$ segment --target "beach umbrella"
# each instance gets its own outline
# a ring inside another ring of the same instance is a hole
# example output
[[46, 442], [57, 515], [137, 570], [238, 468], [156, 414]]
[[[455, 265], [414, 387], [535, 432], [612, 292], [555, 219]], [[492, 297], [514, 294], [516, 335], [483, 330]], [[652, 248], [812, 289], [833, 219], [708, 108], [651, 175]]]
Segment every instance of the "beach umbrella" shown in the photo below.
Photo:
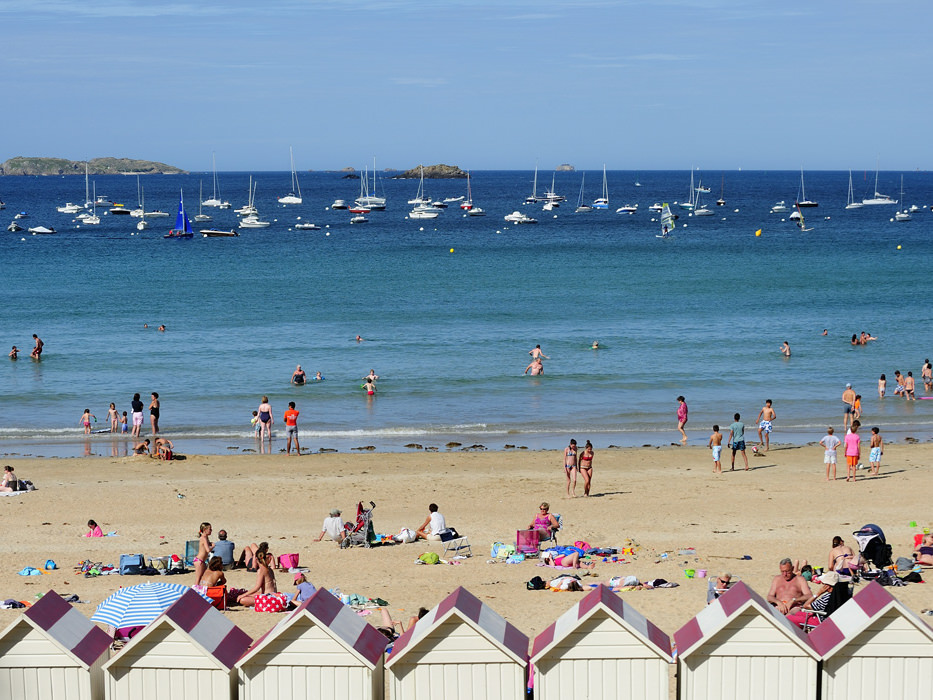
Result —
[[[146, 625], [154, 620], [173, 604], [186, 592], [191, 589], [186, 585], [156, 581], [121, 588], [104, 600], [97, 608], [91, 619], [117, 628]], [[207, 600], [206, 596], [200, 594]]]

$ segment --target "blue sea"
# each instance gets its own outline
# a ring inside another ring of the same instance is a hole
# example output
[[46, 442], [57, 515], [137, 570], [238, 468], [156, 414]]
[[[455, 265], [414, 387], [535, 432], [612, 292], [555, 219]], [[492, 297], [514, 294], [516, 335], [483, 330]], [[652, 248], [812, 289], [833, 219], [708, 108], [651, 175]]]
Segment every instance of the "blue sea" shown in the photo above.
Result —
[[[200, 182], [211, 192], [211, 173], [140, 177], [147, 206], [172, 213], [138, 234], [135, 218], [105, 215], [98, 227], [80, 225], [55, 206], [84, 200], [83, 177], [0, 178], [0, 246], [1, 342], [21, 348], [20, 360], [0, 362], [0, 455], [125, 455], [128, 440], [105, 435], [83, 436], [79, 417], [89, 407], [102, 429], [110, 401], [123, 412], [135, 392], [161, 394], [163, 430], [183, 453], [226, 453], [257, 448], [249, 422], [264, 393], [271, 399], [279, 429], [287, 402], [297, 402], [303, 448], [406, 450], [405, 445], [556, 448], [572, 437], [602, 446], [676, 443], [676, 396], [688, 398], [691, 444], [705, 444], [712, 424], [729, 425], [736, 411], [750, 424], [769, 397], [777, 413], [774, 441], [800, 444], [819, 439], [829, 423], [841, 428], [841, 395], [847, 381], [863, 396], [864, 424], [878, 425], [889, 440], [933, 437], [933, 401], [905, 402], [892, 396], [894, 369], [919, 375], [924, 359], [933, 355], [930, 326], [933, 176], [924, 172], [904, 172], [904, 204], [928, 205], [905, 224], [892, 221], [897, 205], [845, 211], [848, 172], [806, 172], [806, 195], [820, 206], [805, 211], [807, 232], [769, 209], [780, 199], [792, 206], [799, 189], [800, 172], [698, 172], [713, 190], [703, 198], [716, 215], [700, 218], [681, 211], [673, 240], [658, 240], [659, 216], [648, 205], [687, 199], [691, 172], [685, 172], [608, 172], [610, 210], [576, 215], [582, 172], [556, 172], [555, 189], [569, 200], [552, 213], [522, 202], [532, 191], [533, 172], [478, 171], [472, 174], [473, 199], [488, 216], [467, 218], [454, 202], [436, 221], [406, 219], [419, 182], [380, 175], [376, 192], [389, 198], [387, 211], [368, 214], [369, 224], [349, 225], [350, 213], [328, 209], [336, 197], [352, 202], [361, 184], [335, 172], [300, 173], [304, 204], [283, 206], [275, 199], [289, 190], [289, 173], [255, 173], [259, 214], [273, 225], [226, 239], [164, 240], [183, 188], [189, 216], [196, 214]], [[132, 208], [137, 202], [136, 176], [95, 177], [96, 190]], [[219, 173], [221, 195], [236, 207], [246, 204], [250, 173]], [[428, 180], [426, 192], [437, 200], [466, 194], [466, 180]], [[29, 212], [22, 225], [54, 227], [57, 235], [8, 234], [4, 228], [18, 211]], [[522, 376], [537, 343], [549, 357], [542, 377]], [[236, 227], [233, 210], [204, 209], [215, 219], [194, 229]], [[326, 380], [297, 388], [288, 382], [297, 364]], [[901, 173], [881, 172], [878, 189], [898, 198]], [[874, 172], [854, 174], [857, 198], [874, 191]], [[502, 218], [517, 209], [536, 217], [538, 225], [512, 226]], [[380, 375], [376, 397], [365, 397], [360, 380], [373, 368]], [[589, 171], [584, 199], [600, 196], [602, 172]], [[41, 363], [29, 359], [33, 332], [46, 342]], [[864, 330], [879, 340], [852, 348], [849, 337]], [[889, 398], [879, 400], [875, 385], [880, 374], [887, 373]], [[321, 225], [321, 231], [295, 231], [298, 220]], [[634, 216], [614, 213], [625, 203], [640, 204]], [[778, 347], [786, 339], [794, 354], [783, 359]], [[541, 172], [539, 195], [553, 175]], [[284, 447], [284, 429], [279, 430], [273, 448]], [[727, 205], [714, 206], [722, 191]]]

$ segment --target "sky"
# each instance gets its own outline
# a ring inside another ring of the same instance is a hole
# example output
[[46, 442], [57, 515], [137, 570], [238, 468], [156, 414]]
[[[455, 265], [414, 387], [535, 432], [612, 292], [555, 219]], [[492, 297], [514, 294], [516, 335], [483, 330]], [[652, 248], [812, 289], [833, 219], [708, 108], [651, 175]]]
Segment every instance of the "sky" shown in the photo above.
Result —
[[156, 160], [190, 170], [209, 170], [213, 152], [220, 170], [288, 170], [291, 145], [299, 171], [368, 166], [405, 169], [419, 164], [448, 163], [467, 169], [549, 169], [563, 162], [587, 169], [634, 170], [673, 169], [799, 169], [910, 170], [931, 168], [933, 141], [928, 135], [933, 96], [929, 83], [933, 44], [927, 37], [933, 14], [930, 0], [875, 1], [641, 0], [495, 0], [412, 2], [404, 0], [201, 0], [0, 0], [0, 22], [4, 38], [0, 74], [5, 96], [0, 161], [19, 155], [81, 159], [108, 156]]

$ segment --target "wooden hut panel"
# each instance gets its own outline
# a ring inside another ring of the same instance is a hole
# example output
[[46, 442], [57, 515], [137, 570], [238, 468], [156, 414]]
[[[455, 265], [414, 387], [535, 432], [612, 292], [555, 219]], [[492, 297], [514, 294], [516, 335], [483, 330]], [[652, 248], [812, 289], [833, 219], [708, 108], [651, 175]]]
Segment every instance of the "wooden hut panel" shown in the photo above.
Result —
[[74, 661], [68, 658], [53, 641], [26, 622], [22, 622], [5, 636], [0, 642], [0, 668], [5, 669], [15, 668], [23, 665], [25, 659], [29, 659], [29, 664], [34, 667], [54, 668], [67, 666], [72, 667], [76, 665]]
[[174, 659], [175, 668], [153, 668], [136, 666], [132, 670], [124, 668], [112, 668], [107, 680], [106, 700], [164, 700], [168, 698], [175, 700], [230, 700], [232, 694], [230, 673], [219, 670], [207, 671], [200, 668], [178, 668], [176, 662], [183, 659]]
[[373, 700], [373, 674], [363, 666], [350, 666], [346, 665], [330, 666], [269, 665], [263, 668], [261, 658], [256, 656], [256, 662], [242, 669], [240, 700], [291, 698], [352, 698], [356, 700]]
[[[806, 657], [724, 656], [705, 657], [698, 655], [684, 661], [691, 674], [681, 697], [691, 700], [746, 700], [751, 697], [760, 700], [771, 700], [812, 697], [816, 671], [814, 662]], [[739, 651], [733, 647], [733, 653]]]
[[296, 665], [303, 666], [308, 663], [308, 657], [313, 655], [315, 664], [324, 665], [359, 665], [359, 661], [353, 657], [341, 643], [319, 626], [306, 618], [295, 621], [288, 635], [272, 640], [258, 653], [250, 661], [259, 665]]
[[525, 675], [522, 668], [510, 660], [506, 661], [500, 653], [500, 663], [474, 662], [454, 663], [448, 660], [442, 664], [422, 663], [397, 669], [393, 677], [393, 697], [408, 700], [435, 700], [440, 697], [449, 700], [519, 700], [524, 697]]
[[60, 666], [56, 663], [53, 667], [27, 664], [26, 658], [20, 657], [19, 662], [20, 666], [10, 666], [0, 669], [0, 698], [54, 698], [58, 700], [97, 700], [91, 697], [91, 687], [87, 679], [87, 672], [82, 668], [74, 666], [70, 668]]
[[149, 668], [163, 669], [167, 666], [179, 669], [197, 669], [212, 670], [218, 667], [210, 658], [197, 649], [189, 637], [179, 630], [167, 624], [140, 640], [132, 647], [123, 652], [128, 655], [120, 659], [119, 666], [126, 666], [131, 663], [136, 669]]
[[405, 660], [405, 664], [419, 664], [423, 662], [434, 664], [461, 663], [467, 654], [471, 664], [500, 663], [506, 659], [505, 653], [489, 640], [476, 631], [467, 623], [456, 617], [451, 617], [431, 631], [419, 644], [418, 648], [411, 650]]
[[841, 653], [849, 657], [895, 657], [910, 656], [933, 657], [933, 645], [928, 636], [923, 634], [917, 627], [894, 609], [872, 621], [867, 628], [846, 646]]
[[664, 688], [666, 698], [669, 679], [669, 664], [661, 663], [655, 655], [651, 658], [616, 659], [608, 658], [589, 659], [579, 658], [550, 659], [536, 667], [536, 673], [547, 673], [547, 683], [542, 683], [536, 679], [536, 696], [542, 700], [565, 700], [569, 698], [611, 698], [621, 700], [637, 700], [658, 696], [658, 688]]
[[648, 647], [642, 639], [628, 631], [606, 613], [602, 612], [593, 615], [558, 643], [548, 656], [552, 655], [564, 659], [615, 659], [621, 656], [634, 659], [658, 659], [658, 654]]
[[800, 652], [798, 647], [785, 635], [779, 631], [771, 621], [752, 609], [748, 609], [743, 614], [735, 616], [724, 625], [703, 648], [702, 654], [706, 656], [734, 656], [739, 648], [743, 656], [798, 656]]
[[822, 697], [827, 699], [868, 697], [907, 698], [914, 700], [933, 700], [933, 658], [864, 658], [855, 663], [846, 663], [847, 658], [840, 654], [825, 662], [823, 675], [823, 690]]

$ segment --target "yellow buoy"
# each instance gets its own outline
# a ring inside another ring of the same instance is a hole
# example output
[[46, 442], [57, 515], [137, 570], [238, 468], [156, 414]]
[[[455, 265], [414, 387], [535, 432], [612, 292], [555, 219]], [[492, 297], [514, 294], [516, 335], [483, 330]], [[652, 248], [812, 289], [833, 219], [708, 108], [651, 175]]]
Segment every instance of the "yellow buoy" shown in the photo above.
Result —
[[454, 253], [454, 248], [450, 248], [449, 251], [450, 253]]
[[755, 236], [758, 237], [760, 237], [762, 233], [762, 231], [763, 230], [759, 229], [755, 232]]
[[897, 247], [897, 250], [901, 250], [902, 248], [901, 244], [900, 246], [899, 244]]

